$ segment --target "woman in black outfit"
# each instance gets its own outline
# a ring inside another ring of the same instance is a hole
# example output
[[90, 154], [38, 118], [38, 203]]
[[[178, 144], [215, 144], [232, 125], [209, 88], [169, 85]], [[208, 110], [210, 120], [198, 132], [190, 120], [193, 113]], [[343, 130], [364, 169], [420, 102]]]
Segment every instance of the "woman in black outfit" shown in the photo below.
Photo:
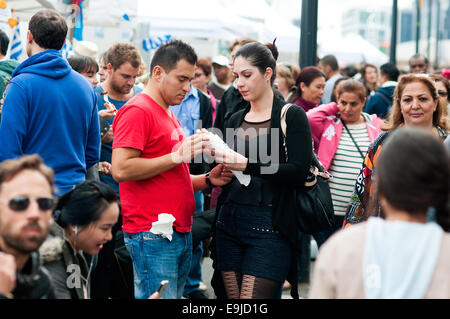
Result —
[[232, 134], [226, 134], [226, 142], [235, 151], [225, 152], [217, 149], [213, 151], [216, 161], [224, 163], [228, 169], [240, 171], [251, 176], [251, 180], [248, 186], [241, 185], [237, 178], [225, 186], [219, 199], [215, 238], [216, 244], [212, 256], [215, 260], [214, 265], [222, 276], [227, 298], [280, 298], [282, 286], [287, 277], [292, 285], [291, 295], [298, 299], [295, 249], [299, 248], [294, 191], [294, 187], [304, 184], [311, 162], [312, 152], [312, 142], [310, 128], [305, 112], [301, 107], [294, 106], [289, 109], [286, 116], [288, 161], [286, 159], [280, 125], [280, 115], [285, 102], [274, 93], [273, 86], [278, 53], [274, 44], [249, 43], [241, 47], [234, 58], [233, 73], [237, 79], [237, 88], [245, 100], [250, 102], [248, 107], [232, 115], [225, 123], [225, 128], [234, 130]]

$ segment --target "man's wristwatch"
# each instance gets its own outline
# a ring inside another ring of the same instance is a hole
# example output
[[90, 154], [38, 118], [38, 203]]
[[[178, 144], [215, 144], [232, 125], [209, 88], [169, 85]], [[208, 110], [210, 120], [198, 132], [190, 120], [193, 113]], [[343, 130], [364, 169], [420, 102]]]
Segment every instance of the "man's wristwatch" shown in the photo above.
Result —
[[212, 188], [213, 186], [214, 188], [214, 186], [211, 181], [210, 178], [210, 173], [208, 172], [205, 176], [205, 181], [208, 186]]

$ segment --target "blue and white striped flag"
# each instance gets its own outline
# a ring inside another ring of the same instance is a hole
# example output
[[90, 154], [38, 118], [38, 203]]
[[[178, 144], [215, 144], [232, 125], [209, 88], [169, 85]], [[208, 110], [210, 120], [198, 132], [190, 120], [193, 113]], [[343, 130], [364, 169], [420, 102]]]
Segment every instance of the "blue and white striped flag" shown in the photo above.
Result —
[[18, 22], [15, 28], [13, 39], [10, 51], [10, 59], [17, 60], [18, 62], [20, 55], [21, 55], [23, 50], [22, 47], [21, 37], [20, 34], [19, 24]]
[[62, 48], [61, 49], [61, 53], [63, 58], [67, 59], [71, 54], [73, 50], [69, 40], [67, 38]]

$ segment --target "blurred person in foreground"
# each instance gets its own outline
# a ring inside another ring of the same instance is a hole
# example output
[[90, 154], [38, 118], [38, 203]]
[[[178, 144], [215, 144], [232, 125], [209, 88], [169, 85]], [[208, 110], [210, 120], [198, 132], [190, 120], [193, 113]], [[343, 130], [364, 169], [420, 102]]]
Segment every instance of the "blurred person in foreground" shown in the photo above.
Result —
[[55, 299], [55, 293], [48, 271], [41, 267], [38, 249], [47, 237], [52, 221], [52, 212], [55, 202], [53, 194], [54, 174], [51, 168], [43, 164], [42, 159], [37, 155], [25, 155], [17, 159], [7, 160], [0, 164], [0, 299], [8, 298], [21, 299]]
[[370, 217], [368, 221], [339, 232], [323, 245], [319, 252], [315, 267], [309, 298], [338, 298], [353, 299], [357, 298], [380, 299], [450, 299], [450, 240], [450, 213], [449, 209], [450, 179], [450, 159], [440, 140], [430, 131], [409, 126], [397, 130], [388, 137], [379, 156], [375, 178], [376, 191], [372, 200], [380, 203], [383, 217]]

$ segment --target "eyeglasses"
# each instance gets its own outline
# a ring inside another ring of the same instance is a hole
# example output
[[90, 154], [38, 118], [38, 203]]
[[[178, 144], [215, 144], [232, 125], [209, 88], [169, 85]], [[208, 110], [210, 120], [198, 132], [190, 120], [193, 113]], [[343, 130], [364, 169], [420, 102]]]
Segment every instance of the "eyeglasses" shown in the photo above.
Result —
[[[20, 197], [16, 197], [9, 200], [8, 203], [8, 207], [12, 210], [18, 212], [24, 211], [27, 210], [31, 202], [31, 200], [29, 197], [21, 196]], [[41, 197], [39, 198], [34, 199], [38, 204], [40, 210], [45, 211], [50, 210], [54, 207], [55, 201], [55, 200], [56, 199], [52, 198]]]
[[440, 97], [446, 98], [448, 96], [448, 92], [443, 91], [439, 90], [437, 91], [439, 92], [437, 92]]

